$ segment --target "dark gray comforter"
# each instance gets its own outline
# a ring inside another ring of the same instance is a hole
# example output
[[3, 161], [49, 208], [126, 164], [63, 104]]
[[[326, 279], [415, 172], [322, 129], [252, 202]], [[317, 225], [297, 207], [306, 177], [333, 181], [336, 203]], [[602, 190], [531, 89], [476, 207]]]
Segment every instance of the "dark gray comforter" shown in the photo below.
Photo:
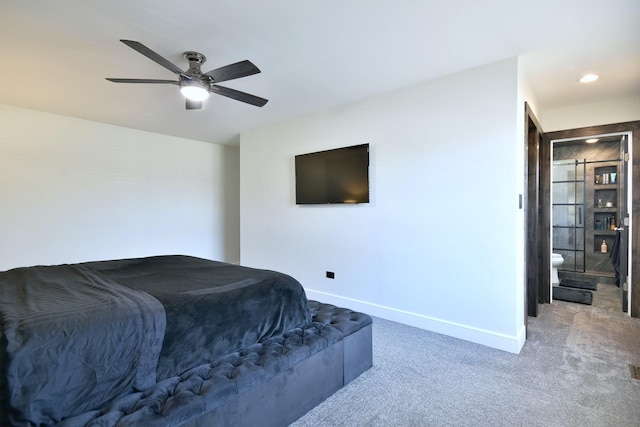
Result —
[[25, 425], [51, 425], [66, 417], [96, 408], [122, 395], [148, 387], [157, 381], [177, 375], [191, 367], [307, 323], [310, 319], [306, 297], [299, 283], [288, 275], [185, 256], [160, 256], [156, 257], [54, 266], [21, 268], [0, 273], [0, 424], [21, 423]]

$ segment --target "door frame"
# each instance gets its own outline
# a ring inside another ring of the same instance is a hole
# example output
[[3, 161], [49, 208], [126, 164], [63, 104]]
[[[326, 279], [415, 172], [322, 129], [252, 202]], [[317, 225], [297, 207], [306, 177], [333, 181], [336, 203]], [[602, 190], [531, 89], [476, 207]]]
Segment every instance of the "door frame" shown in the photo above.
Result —
[[[546, 147], [544, 141], [544, 133], [540, 124], [528, 103], [525, 102], [525, 159], [524, 188], [526, 192], [525, 201], [525, 281], [526, 285], [525, 300], [525, 325], [527, 325], [527, 316], [537, 317], [539, 303], [550, 302], [549, 287], [550, 282], [549, 215], [544, 215], [544, 211], [542, 201], [549, 196], [550, 147]], [[545, 270], [549, 274], [544, 274]]]
[[[577, 138], [582, 138], [594, 135], [621, 133], [627, 132], [631, 134], [631, 140], [629, 145], [631, 152], [630, 166], [632, 170], [631, 182], [632, 194], [630, 210], [632, 233], [628, 242], [640, 242], [640, 121], [618, 123], [571, 129], [551, 132], [544, 134], [542, 146], [550, 150], [552, 140]], [[629, 286], [630, 306], [629, 315], [640, 319], [640, 247], [630, 244], [629, 257], [629, 267], [631, 279]], [[541, 181], [544, 174], [548, 177], [544, 192], [550, 197], [550, 170], [551, 162], [550, 157], [540, 157], [540, 167]], [[549, 197], [540, 197], [540, 213], [549, 222], [551, 209]], [[550, 259], [550, 245], [542, 245], [542, 259]], [[541, 272], [550, 276], [550, 266]], [[547, 242], [549, 238], [549, 232], [547, 232]]]

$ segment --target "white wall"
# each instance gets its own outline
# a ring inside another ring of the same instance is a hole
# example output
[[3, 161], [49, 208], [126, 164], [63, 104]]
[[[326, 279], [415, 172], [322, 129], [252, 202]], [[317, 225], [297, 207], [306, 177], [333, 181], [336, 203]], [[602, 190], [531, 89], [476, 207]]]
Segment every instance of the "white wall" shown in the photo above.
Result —
[[555, 108], [550, 108], [544, 109], [538, 117], [545, 132], [548, 132], [609, 124], [640, 120], [640, 97], [635, 96], [604, 101], [595, 103], [572, 105]]
[[[327, 111], [247, 132], [240, 137], [241, 262], [245, 265], [275, 269], [289, 273], [302, 282], [310, 297], [383, 317], [517, 353], [524, 344], [523, 215], [518, 208], [518, 194], [522, 194], [523, 154], [524, 141], [518, 82], [518, 60], [513, 58]], [[353, 206], [296, 206], [294, 196], [294, 155], [361, 143], [371, 143], [371, 203]], [[324, 278], [327, 269], [336, 273], [334, 280]]]
[[238, 184], [238, 149], [86, 121], [24, 109], [0, 105], [0, 270], [36, 264], [49, 264], [178, 253], [234, 262], [239, 261]]

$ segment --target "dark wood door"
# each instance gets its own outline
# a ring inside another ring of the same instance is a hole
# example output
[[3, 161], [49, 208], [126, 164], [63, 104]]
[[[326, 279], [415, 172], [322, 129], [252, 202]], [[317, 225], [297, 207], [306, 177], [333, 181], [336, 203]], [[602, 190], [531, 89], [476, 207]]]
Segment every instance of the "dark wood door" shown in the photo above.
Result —
[[538, 313], [538, 304], [548, 302], [550, 269], [549, 237], [548, 239], [549, 229], [545, 229], [544, 216], [541, 202], [544, 197], [544, 176], [545, 168], [543, 159], [548, 153], [544, 146], [544, 135], [541, 127], [535, 116], [527, 104], [525, 104], [526, 137], [525, 142], [526, 161], [525, 168], [525, 184], [526, 192], [525, 205], [526, 229], [525, 234], [526, 238], [525, 263], [526, 277], [525, 310], [526, 316], [536, 317]]

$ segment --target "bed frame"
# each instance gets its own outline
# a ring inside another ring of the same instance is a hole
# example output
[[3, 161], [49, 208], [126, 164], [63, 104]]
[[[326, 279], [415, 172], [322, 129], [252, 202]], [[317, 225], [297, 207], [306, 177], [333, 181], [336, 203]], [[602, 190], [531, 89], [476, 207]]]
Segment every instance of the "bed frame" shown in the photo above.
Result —
[[187, 426], [191, 427], [228, 426], [285, 426], [293, 422], [372, 366], [372, 320], [368, 315], [316, 301], [309, 301], [312, 322], [239, 351], [228, 354], [209, 363], [195, 367], [178, 376], [167, 379], [142, 392], [130, 394], [121, 398], [99, 411], [92, 411], [64, 420], [59, 426], [79, 426], [92, 425], [125, 427], [132, 426]]

